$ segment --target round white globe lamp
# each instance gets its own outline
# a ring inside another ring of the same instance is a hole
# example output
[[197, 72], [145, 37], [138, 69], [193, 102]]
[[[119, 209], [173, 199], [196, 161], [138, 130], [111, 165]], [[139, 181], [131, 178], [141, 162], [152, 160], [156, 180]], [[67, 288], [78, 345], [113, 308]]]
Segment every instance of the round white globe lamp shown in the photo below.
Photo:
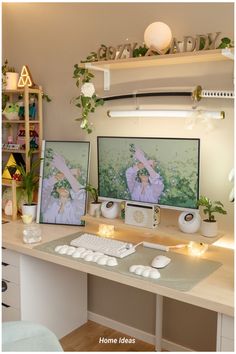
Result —
[[147, 27], [144, 33], [144, 41], [147, 47], [150, 48], [151, 46], [160, 51], [167, 50], [170, 45], [172, 38], [172, 34], [170, 29], [169, 26], [162, 22], [154, 22]]

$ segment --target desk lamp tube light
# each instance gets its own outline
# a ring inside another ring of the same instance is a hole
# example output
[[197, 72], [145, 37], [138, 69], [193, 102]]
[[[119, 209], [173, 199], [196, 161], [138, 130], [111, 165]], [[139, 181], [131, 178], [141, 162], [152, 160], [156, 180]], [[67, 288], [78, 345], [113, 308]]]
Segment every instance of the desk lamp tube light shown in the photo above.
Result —
[[107, 113], [108, 117], [112, 118], [133, 117], [145, 117], [168, 118], [194, 118], [194, 116], [199, 117], [197, 116], [202, 117], [214, 119], [224, 119], [225, 117], [225, 112], [223, 111], [219, 111], [197, 110], [141, 110], [138, 109], [134, 110], [111, 110], [107, 111]]

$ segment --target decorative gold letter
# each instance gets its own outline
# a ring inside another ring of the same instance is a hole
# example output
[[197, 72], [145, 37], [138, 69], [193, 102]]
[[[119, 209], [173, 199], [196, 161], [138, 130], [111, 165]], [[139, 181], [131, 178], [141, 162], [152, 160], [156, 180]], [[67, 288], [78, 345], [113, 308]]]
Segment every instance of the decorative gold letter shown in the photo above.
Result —
[[210, 41], [209, 49], [215, 49], [216, 45], [216, 42], [218, 38], [221, 33], [222, 32], [216, 32], [215, 36], [216, 37], [212, 38], [212, 33], [208, 33], [209, 43]]
[[[195, 48], [196, 41], [194, 37], [190, 36], [184, 36], [184, 41], [183, 52], [188, 52], [186, 51], [192, 52]], [[188, 42], [191, 42], [192, 46], [191, 50], [188, 50]]]
[[116, 48], [114, 47], [110, 46], [107, 48], [106, 55], [107, 60], [114, 60], [116, 56]]
[[201, 37], [204, 41], [205, 39], [204, 46], [201, 50], [205, 50], [209, 49], [209, 39], [207, 35], [196, 35], [196, 50], [199, 51], [200, 49], [201, 41]]
[[98, 60], [104, 60], [106, 58], [107, 54], [107, 48], [105, 46], [101, 46], [98, 51], [97, 54]]
[[175, 38], [173, 38], [171, 43], [170, 50], [170, 54], [176, 53], [180, 53], [180, 51], [177, 39]]

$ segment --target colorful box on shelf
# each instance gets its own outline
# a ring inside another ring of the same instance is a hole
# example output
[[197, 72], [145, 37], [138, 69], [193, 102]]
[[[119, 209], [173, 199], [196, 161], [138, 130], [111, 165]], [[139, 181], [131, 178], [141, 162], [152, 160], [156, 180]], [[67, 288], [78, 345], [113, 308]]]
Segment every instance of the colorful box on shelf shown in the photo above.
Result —
[[14, 144], [4, 143], [6, 144], [2, 144], [2, 149], [17, 150], [24, 148], [21, 146], [23, 145], [18, 144]]

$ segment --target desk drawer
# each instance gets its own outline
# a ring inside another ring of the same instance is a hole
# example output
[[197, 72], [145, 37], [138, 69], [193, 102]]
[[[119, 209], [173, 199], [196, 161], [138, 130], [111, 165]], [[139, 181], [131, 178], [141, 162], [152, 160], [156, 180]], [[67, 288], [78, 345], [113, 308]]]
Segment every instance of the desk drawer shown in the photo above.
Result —
[[5, 263], [18, 267], [20, 262], [20, 255], [16, 252], [6, 249], [2, 249], [2, 262]]
[[231, 339], [226, 338], [222, 337], [221, 340], [221, 351], [224, 352], [234, 352], [234, 341]]
[[19, 309], [20, 307], [20, 287], [16, 284], [9, 282], [5, 282], [6, 284], [6, 289], [2, 294], [2, 303], [12, 307], [16, 309]]
[[223, 315], [222, 316], [222, 334], [221, 332], [222, 337], [224, 337], [230, 339], [234, 339], [234, 318], [229, 316]]
[[10, 321], [15, 321], [20, 320], [20, 311], [11, 307], [7, 307], [3, 305], [2, 306], [2, 320], [3, 322]]
[[5, 280], [19, 284], [19, 268], [6, 263], [3, 263], [2, 266], [2, 276], [3, 280]]

